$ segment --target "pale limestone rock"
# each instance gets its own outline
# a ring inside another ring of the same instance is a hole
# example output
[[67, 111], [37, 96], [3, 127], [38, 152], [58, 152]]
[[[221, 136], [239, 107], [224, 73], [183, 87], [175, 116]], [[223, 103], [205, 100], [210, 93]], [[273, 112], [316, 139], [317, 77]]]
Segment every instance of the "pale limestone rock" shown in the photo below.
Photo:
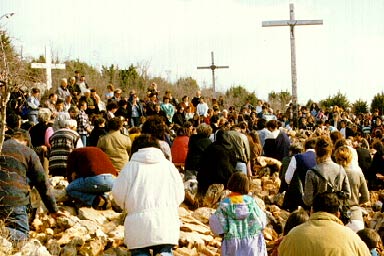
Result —
[[201, 207], [197, 209], [192, 213], [192, 215], [193, 217], [205, 224], [207, 224], [209, 223], [209, 219], [211, 215], [215, 212], [215, 209], [207, 207]]
[[12, 243], [5, 238], [4, 237], [0, 237], [0, 255], [11, 255], [11, 253], [13, 248]]
[[97, 222], [90, 220], [80, 220], [78, 224], [83, 227], [86, 227], [87, 229], [87, 233], [91, 234], [91, 235], [95, 234], [98, 229], [101, 228], [100, 224], [97, 223]]
[[47, 245], [45, 245], [49, 252], [53, 255], [60, 255], [61, 248], [59, 243], [55, 239], [51, 239], [45, 244]]
[[121, 226], [116, 227], [113, 231], [106, 233], [108, 235], [108, 239], [107, 239], [110, 244], [111, 242], [111, 247], [114, 248], [121, 246], [124, 244], [124, 233], [125, 229], [124, 226], [120, 225]]
[[91, 220], [95, 221], [100, 224], [103, 224], [107, 222], [107, 218], [99, 211], [92, 208], [82, 207], [79, 210], [79, 212], [78, 217], [83, 220]]
[[14, 254], [14, 256], [51, 256], [50, 252], [48, 251], [46, 247], [42, 246], [42, 245], [39, 240], [34, 239], [32, 239], [30, 240], [24, 244], [18, 253]]

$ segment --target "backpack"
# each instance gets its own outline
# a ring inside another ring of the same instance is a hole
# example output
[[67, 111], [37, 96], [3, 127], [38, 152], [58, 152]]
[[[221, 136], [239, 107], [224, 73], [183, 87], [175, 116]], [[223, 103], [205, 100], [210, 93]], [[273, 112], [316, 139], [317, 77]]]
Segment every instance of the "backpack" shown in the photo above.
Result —
[[[339, 191], [335, 190], [335, 186], [328, 181], [324, 176], [319, 173], [316, 169], [313, 168], [309, 170], [313, 171], [315, 175], [321, 178], [326, 181], [327, 185], [326, 192], [335, 192], [339, 199], [340, 205], [339, 204], [340, 219], [344, 224], [345, 225], [350, 222], [351, 218], [351, 212], [350, 205], [349, 205], [347, 193], [344, 191]], [[339, 180], [339, 175], [335, 178]]]

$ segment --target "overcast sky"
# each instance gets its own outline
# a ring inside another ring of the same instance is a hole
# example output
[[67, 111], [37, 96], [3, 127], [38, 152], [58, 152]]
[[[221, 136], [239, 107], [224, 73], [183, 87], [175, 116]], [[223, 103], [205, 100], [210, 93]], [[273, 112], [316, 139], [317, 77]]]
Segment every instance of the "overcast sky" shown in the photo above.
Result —
[[289, 19], [289, 3], [295, 3], [295, 19], [323, 19], [324, 25], [308, 26], [295, 26], [298, 82], [298, 103], [306, 103], [308, 99], [317, 101], [342, 92], [353, 102], [358, 99], [367, 100], [369, 105], [374, 95], [383, 91], [384, 75], [384, 0], [292, 0], [152, 0], [64, 0], [1, 0], [0, 15], [11, 12], [16, 14], [9, 19], [4, 18], [0, 20], [1, 27], [7, 30], [18, 50], [23, 49], [23, 56], [37, 57], [44, 54], [44, 45], [50, 45], [55, 55], [61, 60], [78, 59], [99, 68], [103, 65], [117, 64], [124, 69], [131, 64], [148, 63], [151, 76], [161, 76], [174, 82], [181, 77], [190, 76], [197, 80], [200, 86], [212, 86], [211, 70], [197, 70], [196, 66], [209, 66], [211, 62], [210, 51], [215, 52], [215, 65], [227, 65], [231, 68], [216, 70], [216, 87], [218, 91], [224, 91], [234, 85], [242, 85], [250, 91], [254, 91], [257, 97], [266, 99], [269, 92], [291, 91], [290, 50], [289, 27], [274, 27], [262, 28], [261, 23], [265, 20], [280, 20]]

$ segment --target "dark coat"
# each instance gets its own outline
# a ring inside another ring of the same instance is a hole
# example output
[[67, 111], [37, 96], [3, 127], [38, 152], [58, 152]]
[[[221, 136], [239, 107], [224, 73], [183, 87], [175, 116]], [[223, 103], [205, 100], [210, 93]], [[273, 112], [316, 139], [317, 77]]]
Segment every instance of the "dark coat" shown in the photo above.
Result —
[[204, 195], [211, 184], [223, 184], [226, 188], [228, 180], [235, 171], [236, 162], [236, 158], [232, 151], [232, 147], [229, 141], [228, 136], [225, 132], [219, 130], [216, 135], [216, 141], [210, 145], [206, 149], [202, 158], [202, 162], [201, 168], [197, 175], [198, 187], [198, 194]]
[[188, 170], [199, 171], [201, 167], [201, 160], [204, 154], [204, 152], [210, 144], [212, 144], [211, 140], [205, 136], [200, 134], [194, 134], [190, 136], [188, 147], [188, 152], [186, 157], [185, 166], [185, 170]]

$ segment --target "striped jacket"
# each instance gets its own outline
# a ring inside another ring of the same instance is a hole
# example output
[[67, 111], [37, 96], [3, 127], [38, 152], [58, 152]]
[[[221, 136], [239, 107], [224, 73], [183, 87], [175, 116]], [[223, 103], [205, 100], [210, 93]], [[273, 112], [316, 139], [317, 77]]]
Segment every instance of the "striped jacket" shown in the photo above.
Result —
[[58, 130], [50, 137], [49, 142], [50, 140], [51, 149], [49, 157], [49, 171], [52, 176], [66, 176], [66, 172], [68, 155], [72, 152], [72, 150], [76, 148], [77, 143], [80, 137], [77, 132], [67, 128], [63, 128]]
[[4, 142], [2, 152], [0, 159], [0, 206], [23, 206], [29, 204], [29, 192], [30, 186], [35, 186], [49, 212], [57, 212], [58, 210], [54, 197], [51, 192], [49, 182], [45, 172], [36, 153], [31, 149], [25, 146], [13, 139], [10, 139]]

